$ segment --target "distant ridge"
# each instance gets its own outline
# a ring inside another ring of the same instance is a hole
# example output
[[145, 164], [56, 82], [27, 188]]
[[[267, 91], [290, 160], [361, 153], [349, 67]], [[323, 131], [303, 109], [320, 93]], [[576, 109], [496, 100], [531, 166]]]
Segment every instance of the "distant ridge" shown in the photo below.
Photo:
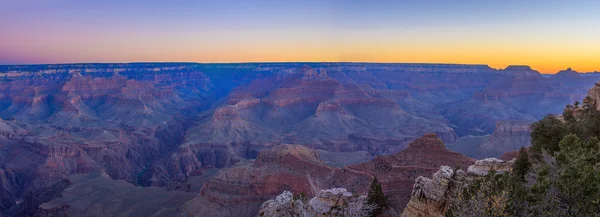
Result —
[[[325, 65], [329, 66], [336, 65], [358, 65], [371, 66], [375, 65], [386, 66], [404, 66], [443, 67], [464, 67], [464, 66], [485, 68], [495, 70], [536, 70], [527, 65], [510, 65], [503, 69], [501, 68], [493, 68], [486, 64], [451, 63], [428, 63], [390, 62], [125, 62], [121, 63], [115, 62], [108, 62], [104, 63], [100, 62], [96, 63], [92, 62], [83, 62], [81, 63], [49, 63], [16, 64], [0, 64], [0, 70], [13, 69], [19, 69], [41, 67], [47, 67], [51, 68], [62, 67], [100, 66], [140, 66], [155, 65], [170, 66], [177, 65], [200, 66], [217, 66], [240, 65], [252, 65], [281, 66], [285, 65], [290, 66], [299, 66], [306, 65], [310, 66]], [[600, 73], [598, 70], [593, 72], [581, 72], [580, 74]], [[556, 74], [557, 72], [549, 74]]]

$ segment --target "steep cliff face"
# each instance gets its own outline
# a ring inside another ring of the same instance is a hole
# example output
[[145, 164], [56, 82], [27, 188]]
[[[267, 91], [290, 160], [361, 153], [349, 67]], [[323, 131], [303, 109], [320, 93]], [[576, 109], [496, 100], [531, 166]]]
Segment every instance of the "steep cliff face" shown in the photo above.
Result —
[[159, 160], [148, 170], [141, 174], [141, 184], [145, 186], [167, 186], [174, 183], [183, 183], [192, 176], [200, 171], [204, 168], [224, 168], [233, 166], [236, 163], [243, 160], [246, 155], [234, 151], [237, 149], [239, 150], [244, 149], [250, 151], [252, 144], [240, 144], [239, 147], [235, 148], [221, 144], [209, 143], [194, 144], [183, 145], [178, 148], [176, 152], [172, 153], [168, 158], [163, 158]]
[[450, 149], [457, 151], [475, 159], [479, 159], [491, 157], [498, 157], [507, 152], [518, 150], [522, 147], [529, 147], [531, 142], [530, 131], [531, 133], [531, 124], [534, 123], [529, 121], [503, 120], [501, 121], [497, 121], [494, 131], [491, 135], [481, 136], [469, 136], [461, 138], [455, 143], [449, 146]]
[[496, 127], [494, 131], [487, 141], [481, 145], [478, 149], [478, 158], [493, 157], [498, 157], [503, 153], [520, 149], [522, 147], [530, 147], [531, 139], [530, 135], [531, 131], [531, 126], [532, 122], [526, 121], [499, 121], [496, 123]]

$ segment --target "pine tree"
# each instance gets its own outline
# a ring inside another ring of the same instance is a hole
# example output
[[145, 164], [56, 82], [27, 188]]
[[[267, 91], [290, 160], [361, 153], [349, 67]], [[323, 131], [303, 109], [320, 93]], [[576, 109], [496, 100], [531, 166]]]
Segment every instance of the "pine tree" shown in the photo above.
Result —
[[[600, 139], [600, 112], [597, 108], [597, 103], [592, 99], [587, 97], [575, 112], [575, 106], [568, 106], [562, 118], [555, 116], [548, 116], [532, 125], [532, 145], [529, 149], [532, 158], [528, 158], [528, 154], [522, 147], [511, 174], [506, 175], [506, 184], [495, 184], [499, 177], [481, 179], [471, 184], [457, 200], [453, 202], [450, 215], [457, 216], [473, 216], [473, 205], [480, 205], [478, 210], [487, 210], [489, 203], [486, 198], [506, 195], [508, 200], [499, 200], [510, 216], [599, 216], [600, 210]], [[492, 186], [491, 191], [483, 191], [481, 186]], [[489, 212], [478, 216], [489, 216]], [[484, 197], [477, 197], [481, 193]]]
[[517, 160], [515, 162], [513, 169], [513, 176], [514, 176], [520, 181], [525, 181], [525, 175], [529, 172], [531, 165], [530, 160], [529, 162], [529, 157], [524, 147], [521, 147]]
[[378, 207], [372, 211], [371, 216], [377, 216], [383, 213], [383, 212], [388, 206], [388, 201], [382, 190], [381, 184], [378, 181], [376, 177], [372, 180], [368, 194], [367, 200], [367, 204], [371, 204], [376, 206]]
[[525, 177], [531, 168], [531, 164], [529, 160], [529, 157], [524, 147], [522, 147], [516, 160], [512, 171], [508, 185], [507, 185], [509, 194], [508, 195], [508, 212], [513, 216], [526, 216], [527, 211], [528, 207], [526, 206], [529, 194], [526, 186], [526, 181]]
[[532, 123], [531, 141], [532, 145], [530, 149], [532, 156], [536, 159], [540, 160], [543, 151], [545, 151], [552, 155], [559, 150], [559, 143], [562, 139], [562, 138], [568, 134], [568, 127], [557, 117], [553, 115], [547, 115], [541, 120], [533, 124]]

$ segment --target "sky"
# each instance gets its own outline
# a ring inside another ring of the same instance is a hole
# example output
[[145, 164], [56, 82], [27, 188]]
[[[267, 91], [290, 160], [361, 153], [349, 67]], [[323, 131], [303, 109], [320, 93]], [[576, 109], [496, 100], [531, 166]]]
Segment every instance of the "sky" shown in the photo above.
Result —
[[600, 1], [596, 0], [420, 0], [303, 0], [162, 0], [0, 0], [0, 64], [78, 63], [83, 62], [397, 62], [487, 64], [495, 68], [503, 68], [509, 65], [528, 65], [543, 73], [553, 73], [570, 67], [581, 72], [600, 71]]

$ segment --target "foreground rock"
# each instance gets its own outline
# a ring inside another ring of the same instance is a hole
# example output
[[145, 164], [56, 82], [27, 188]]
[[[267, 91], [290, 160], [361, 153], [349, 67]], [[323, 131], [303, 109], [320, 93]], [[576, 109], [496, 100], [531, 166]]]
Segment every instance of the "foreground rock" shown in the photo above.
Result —
[[401, 216], [404, 217], [412, 217], [443, 216], [450, 206], [450, 202], [453, 196], [458, 194], [462, 187], [466, 174], [461, 170], [455, 171], [447, 166], [443, 166], [434, 174], [432, 179], [421, 177], [417, 178], [413, 190], [411, 199]]
[[372, 206], [365, 205], [366, 196], [355, 196], [350, 192], [343, 188], [333, 188], [335, 189], [321, 190], [314, 197], [307, 201], [307, 198], [295, 198], [291, 192], [286, 191], [272, 200], [269, 200], [263, 203], [259, 212], [259, 216], [270, 217], [300, 217], [337, 216], [341, 217], [343, 216], [364, 217], [368, 216]]
[[259, 216], [283, 217], [304, 216], [306, 215], [303, 202], [300, 200], [295, 199], [292, 193], [288, 191], [284, 191], [281, 195], [277, 196], [275, 199], [266, 201], [262, 206], [259, 212]]
[[491, 169], [499, 173], [511, 172], [514, 161], [505, 161], [493, 158], [490, 158], [482, 160], [477, 160], [474, 165], [468, 167], [466, 174], [463, 170], [454, 170], [448, 166], [441, 166], [439, 170], [432, 176], [434, 178], [418, 177], [415, 182], [409, 203], [402, 213], [401, 217], [442, 217], [450, 207], [453, 199], [457, 197], [462, 191], [464, 187], [474, 180], [487, 175]]

